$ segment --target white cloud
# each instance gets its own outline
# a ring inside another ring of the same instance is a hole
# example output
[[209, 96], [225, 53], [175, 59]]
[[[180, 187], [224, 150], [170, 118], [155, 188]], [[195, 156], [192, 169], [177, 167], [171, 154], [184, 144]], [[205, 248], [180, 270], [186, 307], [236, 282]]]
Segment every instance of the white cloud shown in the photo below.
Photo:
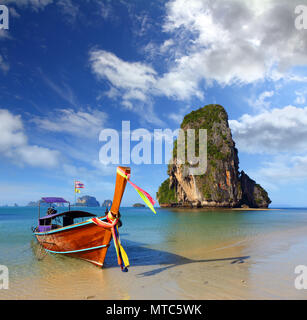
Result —
[[19, 7], [23, 7], [28, 6], [32, 8], [32, 9], [36, 11], [42, 9], [46, 8], [45, 7], [53, 2], [53, 0], [3, 0], [2, 3], [3, 4], [7, 5], [14, 4], [18, 6]]
[[176, 123], [180, 125], [183, 120], [185, 116], [188, 112], [190, 108], [190, 106], [188, 105], [183, 106], [178, 108], [177, 109], [175, 113], [171, 113], [167, 115], [165, 115]]
[[249, 170], [250, 174], [267, 190], [273, 192], [280, 190], [284, 186], [288, 186], [286, 187], [294, 190], [291, 191], [297, 192], [297, 186], [301, 183], [305, 183], [307, 176], [307, 155], [299, 156], [295, 156], [287, 154], [278, 154], [265, 161], [262, 161], [259, 168], [255, 170]]
[[163, 125], [163, 122], [154, 114], [151, 98], [152, 94], [157, 94], [156, 81], [157, 83], [156, 73], [153, 68], [145, 64], [137, 62], [128, 62], [121, 59], [112, 53], [102, 50], [94, 50], [90, 51], [90, 60], [92, 71], [99, 79], [108, 81], [111, 86], [110, 90], [105, 94], [111, 98], [118, 98], [121, 96], [121, 105], [139, 114], [143, 120], [152, 123], [159, 125]]
[[279, 109], [265, 110], [256, 115], [250, 115], [246, 114], [237, 120], [229, 120], [229, 124], [232, 131], [233, 137], [240, 152], [244, 152], [252, 154], [266, 154], [270, 156], [260, 164], [260, 168], [250, 172], [256, 179], [271, 190], [275, 190], [281, 185], [299, 182], [303, 182], [307, 177], [307, 107], [301, 108], [290, 105]]
[[[298, 32], [294, 26], [294, 4], [303, 1], [269, 0], [262, 2], [252, 0], [248, 2], [241, 0], [173, 0], [166, 3], [166, 13], [162, 28], [168, 38], [164, 39], [160, 46], [151, 41], [143, 48], [146, 55], [166, 62], [166, 72], [158, 74], [154, 67], [140, 62], [127, 62], [107, 51], [94, 49], [90, 53], [90, 61], [93, 72], [101, 79], [107, 80], [114, 88], [123, 90], [123, 105], [129, 108], [133, 105], [133, 101], [144, 101], [153, 96], [164, 96], [177, 100], [188, 100], [193, 97], [204, 99], [204, 86], [216, 82], [221, 86], [237, 84], [242, 85], [264, 80], [277, 81], [284, 79], [285, 81], [302, 80], [299, 76], [290, 71], [293, 66], [307, 65], [307, 39], [304, 32]], [[255, 101], [255, 107], [267, 108], [269, 104], [268, 99], [274, 92], [267, 91]]]
[[295, 91], [296, 97], [295, 101], [293, 101], [297, 104], [304, 104], [306, 101], [307, 90], [301, 90], [303, 91], [297, 90], [299, 91]]
[[13, 116], [8, 110], [0, 109], [0, 123], [1, 127], [0, 144], [0, 150], [1, 152], [9, 150], [10, 148], [25, 145], [27, 141], [26, 137], [23, 132], [23, 125], [20, 116]]
[[41, 75], [43, 80], [49, 88], [50, 88], [60, 97], [64, 100], [71, 104], [72, 106], [76, 106], [78, 103], [77, 104], [77, 99], [73, 91], [69, 85], [67, 83], [63, 82], [59, 82], [59, 81], [56, 83], [51, 80], [46, 76], [44, 75], [40, 69], [38, 70]]
[[[3, 54], [0, 54], [0, 70], [5, 74], [9, 71], [10, 67], [10, 66], [7, 60], [7, 56], [6, 58]], [[9, 33], [8, 30], [2, 29], [0, 29], [0, 41], [3, 40], [8, 39], [12, 39], [12, 38]]]
[[180, 100], [187, 100], [194, 96], [200, 99], [204, 99], [203, 91], [199, 88], [198, 84], [201, 80], [197, 73], [196, 74], [194, 69], [201, 68], [202, 62], [199, 57], [194, 56], [196, 57], [187, 59], [187, 57], [183, 57], [178, 60], [178, 66], [162, 76], [156, 83], [156, 87], [160, 93], [170, 98]]
[[[194, 80], [195, 74], [188, 69], [175, 72], [168, 73], [160, 77], [157, 76], [157, 72], [150, 66], [139, 62], [128, 62], [119, 58], [112, 53], [101, 50], [92, 50], [90, 53], [90, 61], [93, 73], [94, 73], [101, 79], [106, 79], [116, 88], [124, 91], [123, 98], [124, 105], [130, 105], [132, 100], [136, 100], [144, 102], [149, 98], [147, 97], [154, 95], [165, 96], [176, 99], [189, 99], [193, 94], [202, 100], [204, 94], [198, 89]], [[186, 73], [184, 79], [178, 72]]]
[[10, 39], [11, 38], [7, 30], [3, 29], [0, 29], [0, 40], [2, 39], [6, 39], [6, 38]]
[[107, 114], [102, 111], [90, 108], [83, 109], [85, 110], [62, 109], [55, 110], [55, 112], [51, 114], [47, 117], [35, 117], [31, 120], [35, 123], [42, 129], [55, 132], [66, 132], [73, 135], [81, 137], [92, 137], [98, 134], [98, 133], [103, 127], [107, 119]]
[[17, 156], [20, 156], [23, 162], [32, 166], [39, 167], [55, 167], [58, 163], [58, 159], [59, 153], [56, 151], [46, 148], [34, 145], [23, 145], [25, 146], [21, 146], [15, 150]]
[[264, 91], [255, 99], [248, 99], [248, 104], [253, 108], [256, 110], [260, 111], [260, 112], [270, 108], [271, 102], [267, 99], [270, 98], [274, 95], [274, 91]]
[[97, 1], [97, 5], [99, 6], [99, 12], [103, 19], [107, 19], [111, 17], [113, 17], [113, 9], [110, 3], [105, 2]]
[[101, 93], [97, 98], [97, 100], [100, 100], [103, 95], [104, 95], [110, 98], [111, 99], [112, 99], [116, 98], [120, 96], [120, 91], [113, 87], [111, 87], [109, 91]]
[[156, 73], [154, 69], [144, 64], [137, 62], [126, 62], [122, 60], [113, 54], [109, 52], [102, 50], [92, 50], [90, 53], [90, 59], [92, 70], [99, 78], [106, 79], [111, 83], [114, 87], [122, 89], [127, 90], [127, 92], [138, 90], [142, 92], [148, 92], [155, 82], [155, 77]]
[[173, 74], [169, 74], [169, 77], [158, 78], [157, 74], [153, 68], [145, 64], [137, 62], [128, 62], [121, 59], [109, 52], [102, 50], [92, 50], [90, 53], [90, 60], [92, 71], [99, 79], [107, 80], [111, 85], [111, 89], [105, 94], [111, 98], [117, 98], [121, 95], [122, 99], [121, 104], [126, 108], [138, 113], [145, 121], [159, 125], [163, 125], [163, 122], [154, 114], [151, 96], [164, 95], [175, 98], [188, 98], [192, 91], [200, 98], [203, 98], [202, 93], [197, 91], [192, 82], [184, 81]]
[[178, 124], [180, 124], [182, 121], [184, 117], [185, 116], [179, 113], [170, 113], [168, 116], [169, 118]]
[[30, 145], [28, 142], [28, 139], [24, 132], [23, 124], [20, 116], [16, 116], [12, 114], [12, 113], [5, 109], [0, 109], [0, 153], [7, 157], [12, 159], [14, 163], [23, 164], [27, 164], [32, 166], [47, 167], [53, 167], [57, 165], [58, 161], [59, 153], [56, 151], [46, 148], [34, 145]]
[[1, 54], [0, 55], [0, 68], [5, 74], [9, 69], [10, 67], [7, 61], [5, 60]]
[[[163, 29], [166, 33], [170, 35], [170, 39], [175, 39], [177, 51], [180, 56], [170, 63], [169, 71], [162, 77], [161, 84], [166, 94], [181, 99], [186, 99], [192, 95], [201, 96], [201, 84], [204, 79], [209, 84], [216, 80], [220, 85], [245, 84], [265, 79], [276, 80], [286, 77], [289, 81], [287, 73], [289, 68], [307, 64], [307, 39], [304, 32], [298, 32], [294, 26], [294, 8], [296, 3], [302, 3], [302, 1], [294, 1], [274, 0], [262, 2], [257, 1], [229, 0], [174, 0], [166, 4], [167, 13]], [[278, 72], [280, 78], [275, 78]], [[184, 88], [184, 82], [189, 89]]]
[[68, 22], [73, 23], [76, 19], [77, 16], [79, 12], [79, 5], [78, 7], [75, 3], [74, 5], [71, 0], [59, 0], [57, 3], [58, 7], [59, 6], [62, 13], [62, 14], [66, 16], [68, 20]]
[[53, 3], [55, 3], [59, 8], [62, 14], [67, 17], [67, 21], [72, 23], [73, 22], [74, 22], [79, 12], [79, 6], [75, 4], [72, 0], [16, 0], [2, 0], [2, 4], [9, 6], [11, 16], [18, 18], [20, 15], [12, 5], [16, 6], [19, 8], [27, 8], [27, 7], [37, 12], [40, 10], [44, 10], [47, 6]]
[[89, 166], [85, 167], [77, 166], [69, 164], [64, 164], [63, 167], [64, 173], [68, 176], [72, 178], [75, 177], [80, 177], [77, 179], [89, 180], [87, 181], [93, 180], [97, 180], [101, 179], [96, 177], [110, 176], [114, 176], [114, 172], [116, 172], [116, 166], [109, 165], [105, 165], [101, 163], [97, 160], [93, 160], [88, 163]]
[[239, 151], [244, 151], [250, 153], [266, 153], [270, 154], [286, 152], [294, 152], [298, 154], [303, 153], [307, 151], [307, 107], [303, 108], [299, 108], [294, 106], [287, 106], [280, 109], [273, 109], [269, 111], [265, 111], [257, 115], [252, 116], [247, 114], [243, 115], [239, 120], [229, 120], [229, 124], [231, 128], [235, 141], [238, 147]]
[[169, 50], [169, 48], [174, 46], [175, 44], [174, 40], [172, 39], [167, 39], [169, 40], [165, 40], [161, 46], [160, 48], [160, 52], [163, 53]]
[[307, 155], [303, 156], [278, 156], [273, 159], [269, 162], [265, 162], [262, 167], [257, 173], [257, 175], [269, 181], [276, 183], [286, 183], [302, 180], [306, 180], [307, 176]]

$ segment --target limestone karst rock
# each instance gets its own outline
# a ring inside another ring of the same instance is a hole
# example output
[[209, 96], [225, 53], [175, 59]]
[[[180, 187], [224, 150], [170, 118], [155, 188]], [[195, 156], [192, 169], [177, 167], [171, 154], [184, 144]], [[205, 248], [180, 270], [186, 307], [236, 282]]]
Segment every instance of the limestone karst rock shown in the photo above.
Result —
[[[207, 169], [205, 173], [201, 175], [185, 175], [184, 165], [180, 164], [176, 164], [176, 144], [175, 142], [173, 153], [174, 159], [173, 164], [168, 165], [168, 172], [169, 178], [162, 183], [157, 193], [157, 198], [159, 202], [160, 206], [191, 207], [237, 207], [246, 206], [256, 208], [267, 208], [271, 202], [266, 191], [261, 186], [251, 179], [244, 171], [239, 172], [239, 165], [238, 150], [236, 149], [228, 123], [228, 116], [224, 108], [219, 105], [208, 105], [190, 113], [184, 117], [181, 127], [185, 132], [189, 129], [207, 129]], [[199, 144], [198, 137], [196, 134], [196, 154]]]

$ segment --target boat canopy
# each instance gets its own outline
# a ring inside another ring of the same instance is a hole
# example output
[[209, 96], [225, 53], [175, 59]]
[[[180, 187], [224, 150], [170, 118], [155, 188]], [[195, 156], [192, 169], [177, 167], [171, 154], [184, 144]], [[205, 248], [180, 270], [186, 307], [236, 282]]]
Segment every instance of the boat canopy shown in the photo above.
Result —
[[69, 203], [69, 201], [67, 201], [64, 199], [60, 197], [43, 197], [41, 200], [41, 202], [50, 203]]
[[52, 219], [54, 219], [58, 217], [63, 216], [69, 217], [73, 219], [76, 218], [90, 217], [94, 217], [97, 215], [87, 212], [83, 211], [79, 211], [77, 210], [75, 211], [68, 211], [60, 213], [57, 213], [52, 215], [48, 215], [40, 218], [39, 220]]

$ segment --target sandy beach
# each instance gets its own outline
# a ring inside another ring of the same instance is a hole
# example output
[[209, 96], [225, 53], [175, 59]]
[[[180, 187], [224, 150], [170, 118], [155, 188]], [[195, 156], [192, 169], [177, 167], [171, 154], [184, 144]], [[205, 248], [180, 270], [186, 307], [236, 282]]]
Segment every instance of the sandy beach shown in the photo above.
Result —
[[[307, 300], [307, 0], [0, 0], [0, 303], [7, 306], [9, 314], [20, 311], [25, 315], [24, 305], [28, 305], [31, 316], [44, 314], [30, 304], [31, 300], [52, 300], [42, 303], [44, 312], [58, 315], [64, 308], [70, 315], [73, 310], [90, 314], [94, 310], [114, 320], [116, 315], [124, 319], [145, 315], [150, 318], [193, 315], [204, 320], [219, 317], [226, 320], [230, 317], [268, 316], [262, 307], [270, 304], [270, 311], [306, 313], [285, 300]], [[150, 300], [180, 300], [178, 304], [190, 306], [182, 310], [170, 301], [169, 305]], [[65, 308], [55, 306], [56, 300], [66, 300]], [[100, 305], [111, 303], [104, 313]], [[138, 313], [131, 305], [140, 305]], [[225, 319], [217, 311], [227, 312]], [[82, 308], [82, 304], [91, 305], [90, 308]], [[146, 300], [144, 309], [140, 300]]]
[[[39, 269], [34, 276], [20, 276], [12, 277], [9, 290], [0, 290], [0, 299], [152, 299], [301, 299], [307, 299], [307, 290], [297, 290], [294, 286], [294, 280], [296, 276], [294, 272], [295, 266], [306, 263], [304, 252], [307, 253], [307, 226], [281, 231], [271, 232], [264, 235], [258, 235], [235, 239], [206, 246], [205, 250], [200, 246], [182, 247], [174, 245], [172, 253], [153, 247], [133, 245], [145, 261], [141, 261], [131, 253], [131, 267], [128, 273], [122, 273], [116, 264], [115, 253], [112, 249], [108, 252], [105, 268], [101, 269], [85, 262], [70, 258], [48, 255], [36, 265]], [[36, 245], [32, 243], [34, 251]]]

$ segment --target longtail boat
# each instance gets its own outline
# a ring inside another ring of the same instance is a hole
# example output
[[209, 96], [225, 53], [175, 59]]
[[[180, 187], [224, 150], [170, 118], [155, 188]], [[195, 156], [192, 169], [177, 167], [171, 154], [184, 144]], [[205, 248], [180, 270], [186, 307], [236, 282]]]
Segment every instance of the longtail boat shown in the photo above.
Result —
[[[55, 254], [62, 254], [68, 256], [85, 260], [102, 267], [112, 238], [113, 239], [118, 259], [118, 263], [123, 271], [127, 271], [129, 264], [128, 258], [121, 244], [119, 235], [118, 228], [121, 223], [119, 210], [122, 198], [126, 187], [127, 181], [133, 186], [142, 198], [154, 212], [153, 204], [156, 202], [143, 190], [130, 181], [130, 168], [126, 167], [117, 167], [117, 171], [114, 195], [112, 205], [110, 209], [105, 216], [97, 217], [93, 214], [85, 211], [71, 210], [69, 202], [62, 198], [48, 197], [50, 198], [44, 198], [39, 202], [44, 202], [49, 204], [58, 203], [69, 203], [69, 210], [61, 213], [53, 213], [50, 210], [46, 216], [40, 217], [40, 203], [39, 208], [38, 226], [33, 231], [36, 238], [46, 251]], [[76, 223], [73, 221], [78, 218], [90, 218], [84, 221]], [[62, 216], [62, 224], [55, 223]]]

